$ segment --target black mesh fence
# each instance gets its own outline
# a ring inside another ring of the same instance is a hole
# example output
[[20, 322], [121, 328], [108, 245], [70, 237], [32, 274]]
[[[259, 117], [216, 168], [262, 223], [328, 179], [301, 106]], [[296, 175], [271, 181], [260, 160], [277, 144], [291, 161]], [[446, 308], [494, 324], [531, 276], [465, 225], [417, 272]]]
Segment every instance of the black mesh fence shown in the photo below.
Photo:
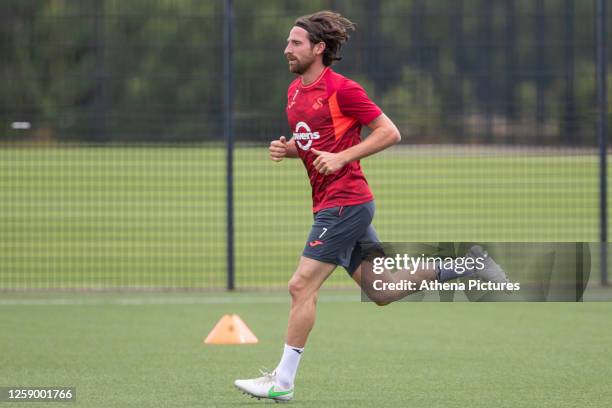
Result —
[[[234, 0], [233, 34], [234, 128], [235, 254], [237, 287], [283, 287], [294, 269], [312, 221], [310, 188], [301, 162], [286, 160], [278, 165], [267, 160], [268, 141], [290, 132], [284, 112], [287, 86], [292, 79], [282, 52], [295, 17], [321, 9], [335, 9], [358, 24], [335, 70], [359, 82], [402, 131], [402, 144], [362, 162], [377, 201], [376, 229], [385, 241], [598, 241], [598, 165], [596, 147], [595, 11], [593, 2], [569, 0], [256, 1]], [[224, 288], [226, 280], [226, 169], [223, 128], [223, 45], [224, 1], [182, 0], [45, 0], [6, 0], [0, 3], [0, 238], [0, 289], [73, 288]], [[331, 277], [333, 286], [351, 285], [339, 270]]]

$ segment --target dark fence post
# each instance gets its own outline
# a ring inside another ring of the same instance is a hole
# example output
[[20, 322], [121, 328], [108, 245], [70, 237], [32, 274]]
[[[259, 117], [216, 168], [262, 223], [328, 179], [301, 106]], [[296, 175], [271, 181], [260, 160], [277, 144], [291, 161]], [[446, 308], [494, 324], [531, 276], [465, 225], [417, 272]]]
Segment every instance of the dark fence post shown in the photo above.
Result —
[[223, 76], [224, 84], [224, 96], [223, 100], [224, 118], [224, 136], [226, 144], [226, 166], [227, 230], [227, 290], [234, 290], [235, 286], [234, 275], [235, 271], [234, 264], [234, 207], [233, 184], [233, 167], [234, 133], [233, 124], [233, 40], [232, 36], [233, 30], [233, 7], [232, 0], [225, 0], [224, 11], [224, 72]]
[[366, 3], [368, 19], [368, 28], [365, 34], [366, 38], [366, 46], [365, 51], [367, 63], [365, 69], [369, 79], [373, 81], [374, 85], [373, 94], [377, 100], [384, 90], [385, 77], [379, 74], [381, 61], [380, 55], [381, 55], [380, 49], [377, 45], [382, 43], [381, 38], [381, 5], [379, 1], [375, 0], [370, 0]]
[[600, 163], [599, 169], [600, 187], [600, 269], [601, 283], [604, 287], [608, 285], [607, 272], [607, 160], [607, 88], [606, 67], [607, 63], [606, 58], [606, 12], [606, 0], [596, 0], [596, 71], [597, 93], [597, 133], [599, 149]]
[[546, 22], [545, 13], [546, 13], [544, 0], [536, 0], [535, 26], [536, 56], [536, 70], [535, 74], [536, 88], [536, 108], [537, 144], [544, 144], [545, 106], [545, 86], [546, 54], [545, 42]]
[[575, 57], [574, 48], [575, 44], [574, 37], [574, 0], [565, 0], [564, 5], [564, 35], [563, 45], [565, 88], [565, 94], [564, 111], [562, 115], [563, 120], [562, 123], [563, 141], [571, 146], [575, 144], [578, 139], [578, 132], [574, 86], [574, 63]]
[[507, 132], [505, 136], [505, 143], [514, 144], [516, 143], [514, 131], [514, 122], [516, 119], [516, 98], [518, 62], [517, 51], [516, 10], [515, 0], [505, 0], [505, 7], [506, 16], [505, 25], [505, 48], [504, 53], [505, 59], [504, 63], [505, 69], [505, 79], [503, 95], [503, 104], [502, 109], [505, 113], [506, 126]]
[[466, 54], [464, 32], [464, 0], [455, 0], [452, 17], [453, 32], [455, 41], [454, 48], [454, 55], [456, 62], [456, 69], [454, 83], [455, 83], [456, 103], [452, 105], [452, 109], [456, 110], [457, 119], [452, 121], [458, 125], [456, 137], [459, 144], [464, 142], [465, 133], [464, 90], [463, 91], [466, 60]]
[[483, 103], [484, 119], [484, 129], [480, 129], [480, 139], [487, 144], [495, 142], [493, 131], [493, 117], [496, 100], [494, 95], [493, 88], [494, 49], [493, 12], [493, 2], [486, 0], [482, 0], [479, 4], [479, 26], [478, 31], [480, 36], [479, 43], [479, 54], [481, 65], [479, 68], [481, 105]]
[[106, 116], [105, 87], [106, 74], [105, 71], [105, 11], [105, 0], [100, 0], [95, 2], [94, 17], [95, 53], [94, 90], [93, 135], [93, 140], [97, 143], [103, 142], [107, 140]]

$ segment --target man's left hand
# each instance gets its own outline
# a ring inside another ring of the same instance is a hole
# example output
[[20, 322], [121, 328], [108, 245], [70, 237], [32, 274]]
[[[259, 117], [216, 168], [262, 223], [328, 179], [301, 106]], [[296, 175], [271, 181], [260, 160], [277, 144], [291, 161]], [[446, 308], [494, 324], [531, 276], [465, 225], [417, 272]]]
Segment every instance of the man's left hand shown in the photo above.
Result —
[[317, 150], [313, 148], [310, 150], [317, 156], [313, 163], [316, 170], [322, 174], [327, 175], [334, 173], [339, 170], [347, 164], [347, 162], [340, 153], [334, 153]]

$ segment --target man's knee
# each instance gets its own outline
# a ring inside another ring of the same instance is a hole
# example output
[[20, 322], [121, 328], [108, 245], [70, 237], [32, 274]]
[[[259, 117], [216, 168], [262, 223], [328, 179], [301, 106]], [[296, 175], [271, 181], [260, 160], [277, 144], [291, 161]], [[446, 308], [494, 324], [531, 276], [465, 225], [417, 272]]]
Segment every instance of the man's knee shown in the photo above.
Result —
[[293, 301], [311, 301], [316, 302], [317, 293], [321, 285], [333, 271], [336, 267], [334, 264], [326, 263], [310, 259], [305, 257], [301, 257], [299, 265], [289, 282], [288, 289]]
[[393, 296], [381, 291], [376, 291], [372, 292], [372, 291], [369, 293], [365, 292], [369, 299], [373, 302], [378, 306], [385, 306], [393, 302], [394, 300]]
[[316, 291], [312, 289], [308, 281], [304, 278], [296, 274], [290, 280], [288, 285], [288, 289], [291, 296], [293, 300], [304, 300], [313, 298], [316, 303]]
[[359, 267], [352, 277], [360, 286], [362, 291], [368, 298], [372, 302], [379, 306], [386, 306], [394, 301], [393, 297], [386, 291], [379, 290], [375, 290], [373, 286], [370, 282], [362, 281], [361, 267]]
[[393, 299], [386, 298], [382, 297], [384, 298], [378, 298], [373, 302], [378, 306], [384, 306], [388, 305], [393, 302]]
[[300, 294], [303, 290], [304, 284], [301, 279], [295, 276], [293, 276], [289, 281], [288, 286], [288, 290], [292, 298], [294, 298], [300, 295]]

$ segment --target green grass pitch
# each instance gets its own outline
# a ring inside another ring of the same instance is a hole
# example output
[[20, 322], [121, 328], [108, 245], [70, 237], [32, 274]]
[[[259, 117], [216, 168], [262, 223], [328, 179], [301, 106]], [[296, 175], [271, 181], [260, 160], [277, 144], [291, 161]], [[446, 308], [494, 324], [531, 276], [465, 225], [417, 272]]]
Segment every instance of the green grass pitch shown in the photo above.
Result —
[[[608, 363], [612, 332], [610, 303], [500, 303], [397, 303], [383, 308], [358, 302], [358, 293], [323, 293], [318, 310], [319, 314], [298, 373], [294, 405], [300, 407], [529, 407], [607, 407], [612, 399], [612, 366]], [[273, 370], [281, 354], [288, 308], [287, 295], [277, 294], [106, 294], [4, 295], [0, 303], [0, 385], [53, 385], [74, 386], [77, 390], [77, 403], [56, 406], [111, 407], [213, 407], [270, 406], [274, 403], [250, 399], [233, 388], [233, 379], [254, 376], [261, 365]], [[202, 345], [202, 339], [224, 313], [239, 313], [259, 338], [260, 344], [236, 346]]]
[[[0, 292], [0, 386], [76, 386], [78, 403], [53, 406], [132, 407], [270, 406], [270, 402], [251, 400], [234, 390], [232, 380], [256, 375], [261, 365], [273, 370], [281, 353], [288, 312], [288, 295], [282, 291], [264, 292], [265, 288], [282, 288], [292, 272], [311, 221], [309, 187], [301, 164], [289, 161], [277, 165], [266, 160], [265, 147], [236, 149], [236, 280], [241, 292], [125, 293]], [[340, 269], [333, 275], [319, 304], [319, 316], [300, 367], [294, 405], [301, 407], [606, 407], [612, 399], [610, 351], [612, 332], [610, 303], [398, 303], [382, 308], [359, 302], [359, 296], [352, 283]], [[223, 148], [195, 147], [191, 148], [71, 148], [33, 149], [7, 148], [0, 150], [0, 288], [8, 289], [152, 287], [221, 288], [225, 285], [225, 196]], [[518, 152], [395, 149], [362, 162], [377, 199], [375, 226], [386, 241], [597, 241], [597, 159], [594, 154], [523, 154]], [[201, 341], [224, 313], [238, 313], [261, 339], [253, 346], [205, 346]]]

